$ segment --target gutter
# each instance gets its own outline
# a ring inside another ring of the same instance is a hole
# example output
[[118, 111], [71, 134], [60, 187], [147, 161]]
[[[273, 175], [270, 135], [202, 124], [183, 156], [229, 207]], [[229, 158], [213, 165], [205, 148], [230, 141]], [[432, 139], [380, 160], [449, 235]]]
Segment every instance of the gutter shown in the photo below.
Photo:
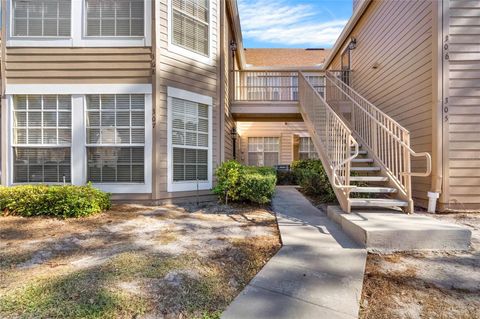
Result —
[[373, 0], [364, 0], [357, 8], [343, 30], [333, 47], [323, 66], [325, 71], [329, 67], [335, 57], [340, 49], [342, 48], [343, 44], [350, 34], [360, 19], [361, 18], [372, 1]]

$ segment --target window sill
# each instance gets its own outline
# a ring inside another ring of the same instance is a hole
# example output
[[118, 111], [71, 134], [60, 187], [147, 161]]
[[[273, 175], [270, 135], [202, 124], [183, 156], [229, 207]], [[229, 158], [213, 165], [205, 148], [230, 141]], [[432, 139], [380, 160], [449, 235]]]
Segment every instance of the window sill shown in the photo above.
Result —
[[198, 182], [198, 189], [197, 187], [197, 183], [195, 182], [176, 182], [170, 183], [169, 182], [167, 191], [170, 192], [192, 191], [201, 190], [208, 190], [212, 189], [212, 183], [213, 182], [209, 181]]
[[45, 38], [25, 37], [27, 38], [19, 37], [16, 37], [7, 39], [6, 46], [9, 47], [149, 47], [151, 44], [146, 37], [132, 38], [123, 38], [101, 37], [76, 39], [72, 38]]
[[204, 56], [200, 54], [194, 52], [170, 43], [168, 46], [168, 50], [173, 53], [175, 53], [185, 57], [196, 61], [202, 63], [213, 66], [216, 65], [211, 56]]
[[151, 193], [152, 191], [151, 185], [144, 183], [92, 183], [92, 186], [101, 190], [105, 192], [117, 194], [129, 193]]

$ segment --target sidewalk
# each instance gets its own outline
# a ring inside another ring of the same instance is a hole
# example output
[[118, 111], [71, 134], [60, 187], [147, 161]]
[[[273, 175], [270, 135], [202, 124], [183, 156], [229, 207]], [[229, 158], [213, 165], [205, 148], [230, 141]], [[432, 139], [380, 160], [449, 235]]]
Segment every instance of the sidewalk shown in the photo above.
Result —
[[328, 319], [341, 318], [357, 318], [359, 309], [366, 258], [367, 254], [365, 249], [360, 248], [343, 233], [338, 226], [300, 194], [293, 186], [279, 186], [273, 201], [273, 208], [277, 214], [283, 246], [232, 303], [222, 315], [223, 319], [254, 319], [273, 318], [277, 319], [324, 318]]

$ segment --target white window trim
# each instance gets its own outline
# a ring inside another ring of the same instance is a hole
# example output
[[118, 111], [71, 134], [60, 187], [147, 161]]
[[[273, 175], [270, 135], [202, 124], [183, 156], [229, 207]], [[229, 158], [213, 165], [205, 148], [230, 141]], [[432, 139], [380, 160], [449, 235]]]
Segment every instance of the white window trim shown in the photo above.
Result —
[[[207, 56], [202, 55], [189, 50], [172, 43], [173, 35], [173, 18], [172, 13], [173, 9], [172, 0], [168, 0], [167, 10], [168, 12], [168, 49], [169, 51], [183, 56], [196, 61], [210, 65], [215, 65], [213, 49], [213, 29], [212, 25], [213, 21], [213, 7], [214, 2], [211, 0], [209, 0], [209, 24], [208, 22], [209, 30], [209, 45], [209, 55]], [[161, 41], [158, 38], [157, 41]]]
[[[171, 87], [167, 87], [167, 92], [167, 139], [167, 179], [168, 177], [167, 188], [167, 192], [191, 191], [200, 190], [208, 190], [212, 189], [212, 173], [213, 149], [212, 144], [213, 140], [212, 136], [213, 130], [212, 116], [213, 98], [209, 96], [202, 95], [195, 93]], [[176, 98], [202, 104], [208, 105], [208, 118], [209, 122], [208, 133], [208, 169], [207, 173], [208, 179], [207, 181], [199, 181], [197, 186], [197, 181], [187, 182], [173, 182], [173, 161], [172, 124], [172, 98]]]
[[63, 86], [63, 91], [59, 90], [59, 86], [38, 84], [32, 84], [28, 85], [12, 85], [7, 85], [8, 119], [9, 127], [6, 131], [6, 136], [8, 143], [8, 171], [6, 176], [7, 186], [15, 185], [13, 178], [13, 95], [22, 94], [65, 94], [72, 95], [72, 120], [71, 165], [71, 185], [85, 185], [87, 181], [87, 161], [85, 131], [85, 120], [86, 102], [85, 95], [92, 94], [145, 94], [145, 157], [144, 161], [145, 171], [144, 183], [93, 183], [93, 186], [104, 191], [112, 193], [152, 193], [152, 87], [148, 84], [136, 86], [137, 90], [126, 90], [126, 85], [117, 85], [111, 84], [106, 87], [102, 84], [90, 85], [74, 84]]
[[152, 12], [152, 0], [145, 0], [144, 9], [144, 37], [87, 37], [85, 31], [85, 0], [72, 0], [71, 11], [71, 37], [17, 37], [12, 35], [13, 16], [12, 11], [12, 0], [7, 0], [7, 13], [8, 21], [6, 28], [7, 39], [6, 44], [7, 47], [140, 47], [146, 47], [151, 46]]

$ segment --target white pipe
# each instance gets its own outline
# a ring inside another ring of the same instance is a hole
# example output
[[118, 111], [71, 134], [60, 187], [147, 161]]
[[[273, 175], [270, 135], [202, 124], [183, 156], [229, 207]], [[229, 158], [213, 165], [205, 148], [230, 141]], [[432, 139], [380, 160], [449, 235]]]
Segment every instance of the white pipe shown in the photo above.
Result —
[[439, 197], [439, 192], [428, 192], [428, 199], [429, 197], [428, 206], [428, 212], [430, 213], [434, 213], [436, 212], [436, 208], [437, 200]]

